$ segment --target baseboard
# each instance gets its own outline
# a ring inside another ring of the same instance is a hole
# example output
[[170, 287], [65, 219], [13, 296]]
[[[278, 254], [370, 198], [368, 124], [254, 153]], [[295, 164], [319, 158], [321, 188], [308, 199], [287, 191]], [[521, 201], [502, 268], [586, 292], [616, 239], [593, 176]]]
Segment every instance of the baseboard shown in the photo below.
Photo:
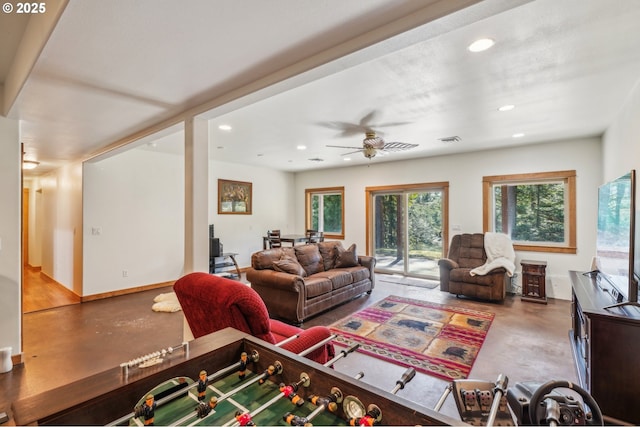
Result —
[[62, 284], [58, 282], [47, 274], [41, 271], [40, 270], [40, 275], [46, 279], [46, 281], [55, 286], [61, 291], [66, 293], [68, 294], [79, 301], [81, 301], [81, 297], [75, 292]]
[[13, 355], [12, 354], [11, 358], [13, 366], [24, 364], [24, 353], [21, 353]]
[[81, 302], [86, 302], [118, 296], [131, 294], [133, 293], [171, 286], [176, 282], [174, 281], [168, 281], [170, 282], [165, 282], [136, 287], [96, 294], [81, 297]]

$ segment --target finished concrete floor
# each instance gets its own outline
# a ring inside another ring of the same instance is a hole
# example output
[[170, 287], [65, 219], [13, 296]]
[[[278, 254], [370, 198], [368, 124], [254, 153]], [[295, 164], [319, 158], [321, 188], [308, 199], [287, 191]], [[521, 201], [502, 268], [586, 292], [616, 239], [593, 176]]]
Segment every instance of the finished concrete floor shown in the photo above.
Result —
[[[10, 413], [11, 402], [111, 368], [131, 359], [166, 347], [179, 345], [182, 340], [182, 312], [162, 313], [152, 311], [153, 298], [162, 292], [171, 292], [171, 287], [25, 314], [23, 319], [24, 355], [25, 363], [0, 376], [0, 412]], [[568, 335], [571, 326], [570, 301], [550, 299], [547, 305], [523, 302], [516, 296], [510, 296], [502, 303], [492, 303], [461, 299], [436, 289], [394, 284], [379, 279], [371, 295], [361, 297], [305, 322], [303, 326], [328, 325], [389, 295], [394, 295], [446, 304], [458, 305], [495, 313], [495, 318], [470, 374], [470, 378], [493, 381], [502, 373], [509, 377], [509, 384], [525, 381], [541, 383], [551, 380], [577, 381]], [[336, 363], [335, 368], [346, 374], [354, 374], [364, 370], [365, 376], [360, 380], [389, 392], [406, 369], [362, 354], [354, 354]], [[396, 395], [433, 409], [448, 382], [418, 372], [415, 379]], [[444, 414], [460, 419], [451, 395], [441, 410]]]

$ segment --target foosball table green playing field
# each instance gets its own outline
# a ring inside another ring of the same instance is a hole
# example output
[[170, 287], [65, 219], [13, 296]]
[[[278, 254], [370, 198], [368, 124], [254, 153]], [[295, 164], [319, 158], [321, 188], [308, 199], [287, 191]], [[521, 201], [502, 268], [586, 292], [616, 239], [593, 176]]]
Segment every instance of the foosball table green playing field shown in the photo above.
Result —
[[407, 379], [404, 375], [394, 390], [386, 391], [361, 382], [357, 379], [232, 329], [226, 329], [193, 341], [181, 351], [164, 354], [161, 362], [154, 358], [152, 363], [130, 363], [38, 395], [14, 402], [13, 415], [17, 425], [37, 424], [42, 425], [208, 425], [225, 426], [242, 425], [444, 425], [461, 424], [459, 421], [413, 403], [394, 394]]

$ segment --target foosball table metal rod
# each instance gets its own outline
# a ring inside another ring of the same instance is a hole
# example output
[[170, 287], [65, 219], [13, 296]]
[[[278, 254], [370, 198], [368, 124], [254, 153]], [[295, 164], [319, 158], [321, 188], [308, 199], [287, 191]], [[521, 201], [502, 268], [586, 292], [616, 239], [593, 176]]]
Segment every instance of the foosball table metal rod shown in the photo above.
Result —
[[508, 383], [508, 379], [504, 374], [500, 374], [497, 380], [495, 385], [492, 405], [487, 419], [487, 426], [489, 427], [493, 426], [500, 407], [502, 397], [506, 391]]
[[440, 398], [434, 407], [434, 411], [439, 412], [450, 393], [452, 392], [453, 388], [453, 383], [449, 383], [445, 389], [445, 390]]
[[[263, 382], [272, 375], [281, 374], [283, 370], [283, 365], [278, 361], [276, 361], [271, 365], [259, 376], [247, 381], [241, 385], [223, 394], [216, 399], [216, 405], [257, 382]], [[178, 425], [182, 424], [189, 420], [195, 416], [202, 418], [206, 417], [215, 406], [208, 406], [202, 401], [197, 408], [197, 414], [190, 414], [180, 419], [173, 424]]]
[[293, 341], [299, 338], [300, 336], [300, 334], [296, 334], [283, 340], [273, 345], [280, 347], [285, 344], [289, 342]]
[[280, 393], [256, 409], [247, 414], [237, 413], [235, 418], [222, 425], [225, 426], [239, 426], [254, 425], [252, 421], [253, 417], [254, 417], [280, 400], [285, 397], [289, 398], [295, 406], [301, 406], [304, 401], [296, 393], [300, 386], [308, 387], [310, 383], [309, 375], [304, 372], [300, 374], [300, 380], [287, 386], [281, 384]]
[[289, 412], [283, 416], [283, 421], [292, 426], [303, 426], [310, 425], [310, 422], [318, 415], [328, 409], [334, 413], [337, 409], [337, 405], [342, 402], [343, 396], [341, 390], [336, 387], [333, 387], [330, 394], [326, 397], [312, 396], [308, 400], [318, 407], [305, 417], [301, 417]]
[[[190, 386], [170, 394], [156, 401], [157, 407], [159, 407], [186, 393], [191, 389], [197, 387], [197, 383], [195, 383]], [[216, 372], [208, 376], [207, 380], [210, 381], [220, 378], [235, 370], [239, 369], [245, 362], [240, 361]], [[134, 411], [106, 425], [109, 426], [116, 426], [130, 419], [135, 416], [135, 411]], [[249, 357], [251, 361], [256, 362], [259, 360], [259, 354], [255, 349]]]
[[403, 374], [401, 378], [400, 379], [396, 381], [396, 386], [392, 389], [391, 394], [395, 394], [400, 390], [404, 388], [406, 384], [412, 380], [415, 376], [416, 372], [414, 368], [408, 368]]
[[337, 337], [338, 336], [334, 334], [319, 342], [303, 351], [297, 354], [300, 356], [304, 356], [329, 343]]
[[350, 346], [349, 347], [342, 350], [332, 359], [323, 364], [325, 365], [323, 366], [329, 367], [333, 365], [334, 363], [342, 358], [346, 357], [351, 353], [355, 351], [359, 348], [360, 344], [359, 343], [355, 343]]

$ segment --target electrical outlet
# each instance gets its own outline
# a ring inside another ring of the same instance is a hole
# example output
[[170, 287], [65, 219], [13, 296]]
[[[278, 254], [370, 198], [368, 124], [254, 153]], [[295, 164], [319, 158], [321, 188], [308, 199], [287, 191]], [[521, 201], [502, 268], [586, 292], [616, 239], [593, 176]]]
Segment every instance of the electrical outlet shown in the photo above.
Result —
[[128, 277], [128, 272], [127, 270], [123, 270], [122, 273], [122, 277]]

